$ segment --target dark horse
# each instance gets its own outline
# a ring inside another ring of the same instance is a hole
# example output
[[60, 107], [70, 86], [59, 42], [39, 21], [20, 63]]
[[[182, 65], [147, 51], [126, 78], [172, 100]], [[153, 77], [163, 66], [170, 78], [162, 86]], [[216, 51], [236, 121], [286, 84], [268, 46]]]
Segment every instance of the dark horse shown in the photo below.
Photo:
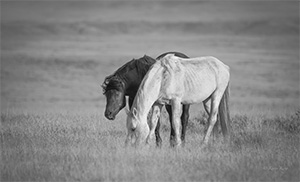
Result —
[[[134, 59], [128, 62], [118, 69], [115, 73], [111, 75], [106, 77], [102, 85], [103, 93], [106, 97], [107, 102], [106, 104], [105, 117], [110, 120], [114, 120], [119, 111], [126, 106], [126, 100], [125, 96], [128, 96], [129, 107], [131, 108], [132, 105], [140, 84], [150, 67], [154, 64], [156, 60], [146, 55], [143, 57], [138, 59]], [[185, 140], [186, 127], [188, 122], [189, 116], [189, 105], [183, 105], [183, 108], [181, 118], [182, 129], [181, 138], [184, 143]], [[170, 144], [173, 145], [174, 143], [174, 137], [175, 133], [174, 128], [172, 125], [172, 110], [170, 105], [166, 105], [166, 109], [169, 115], [171, 125]], [[162, 141], [159, 132], [160, 125], [160, 121], [158, 121], [156, 129], [155, 128], [156, 144], [157, 146], [161, 146]], [[161, 58], [168, 54], [172, 53], [179, 57], [184, 58], [188, 58], [187, 56], [181, 53], [175, 52], [167, 52], [157, 57], [157, 59]]]

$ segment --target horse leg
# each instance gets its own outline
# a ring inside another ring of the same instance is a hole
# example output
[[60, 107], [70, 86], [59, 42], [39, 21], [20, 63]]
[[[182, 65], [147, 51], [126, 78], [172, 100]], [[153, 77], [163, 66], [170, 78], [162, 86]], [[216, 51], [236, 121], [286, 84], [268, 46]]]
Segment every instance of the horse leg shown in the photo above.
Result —
[[130, 142], [130, 136], [128, 132], [125, 140], [125, 147], [129, 146], [128, 145], [129, 140]]
[[132, 138], [133, 134], [131, 130], [130, 132], [129, 128], [128, 130], [125, 142], [125, 147], [127, 147], [129, 142], [132, 142]]
[[133, 104], [134, 98], [134, 97], [129, 97], [128, 102], [130, 110]]
[[156, 129], [158, 120], [160, 115], [160, 111], [162, 106], [158, 105], [153, 105], [151, 114], [149, 126], [150, 126], [150, 131], [146, 140], [146, 143], [149, 144], [150, 140], [151, 140], [153, 135], [154, 135], [154, 130]]
[[175, 144], [175, 140], [174, 142], [175, 138], [175, 133], [173, 124], [172, 113], [172, 109], [171, 105], [165, 105], [165, 107], [169, 115], [170, 125], [170, 131], [171, 129], [170, 136], [170, 145], [173, 147]]
[[160, 118], [158, 118], [157, 125], [155, 129], [156, 144], [157, 147], [161, 147], [162, 145], [162, 140], [160, 136]]
[[210, 105], [209, 100], [210, 102], [210, 97], [208, 98], [207, 99], [203, 101], [203, 105], [205, 110], [209, 117], [210, 113]]
[[[208, 99], [207, 97], [207, 99], [203, 101], [204, 108], [206, 112], [208, 115], [209, 117], [210, 115], [210, 109], [211, 111], [210, 103], [212, 102], [209, 102], [211, 98], [210, 96]], [[213, 129], [213, 139], [217, 138], [218, 132], [218, 125], [219, 121], [217, 120], [215, 125]]]
[[175, 99], [173, 100], [172, 101], [172, 114], [173, 112], [172, 118], [175, 134], [175, 146], [179, 146], [181, 145], [180, 128], [180, 123], [181, 125], [180, 118], [182, 110], [181, 101], [180, 99]]
[[189, 117], [189, 109], [190, 105], [182, 105], [182, 109], [181, 122], [182, 127], [181, 134], [181, 139], [183, 143], [183, 145], [185, 144], [185, 140], [186, 128], [188, 123]]
[[[159, 148], [160, 147], [162, 143], [162, 139], [161, 139], [159, 131], [160, 129], [160, 119], [158, 119], [157, 124], [155, 130], [156, 144]], [[129, 107], [131, 110], [132, 104], [133, 106], [134, 97], [129, 97], [128, 102], [129, 100]]]
[[222, 93], [216, 91], [212, 94], [211, 99], [211, 109], [208, 121], [209, 121], [209, 125], [208, 129], [204, 138], [204, 144], [207, 144], [209, 140], [209, 138], [214, 127], [217, 121], [218, 107], [219, 106], [222, 95]]

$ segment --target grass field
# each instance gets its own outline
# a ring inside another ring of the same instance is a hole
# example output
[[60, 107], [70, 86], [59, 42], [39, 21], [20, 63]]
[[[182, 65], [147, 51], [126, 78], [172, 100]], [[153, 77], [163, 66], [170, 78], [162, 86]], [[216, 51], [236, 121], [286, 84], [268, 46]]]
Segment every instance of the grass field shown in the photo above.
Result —
[[46, 114], [15, 114], [7, 113], [1, 115], [2, 125], [1, 129], [2, 145], [2, 181], [121, 181], [256, 181], [299, 181], [299, 152], [300, 112], [293, 115], [271, 119], [262, 117], [249, 117], [242, 115], [236, 115], [232, 118], [233, 128], [231, 143], [223, 144], [220, 138], [208, 147], [201, 149], [200, 142], [204, 134], [204, 126], [200, 119], [194, 119], [189, 122], [186, 147], [176, 150], [168, 146], [169, 125], [162, 125], [164, 145], [161, 149], [155, 148], [154, 143], [148, 148], [137, 149], [133, 148], [124, 148], [124, 140], [125, 136], [124, 123], [120, 122], [103, 125], [100, 115]]
[[[1, 160], [1, 181], [299, 181], [300, 116], [299, 59], [299, 2], [239, 2], [235, 1], [219, 2], [140, 2], [134, 1], [126, 2], [91, 1], [87, 2], [73, 1], [55, 2], [21, 1], [9, 2], [1, 2]], [[173, 149], [169, 147], [170, 128], [166, 114], [164, 112], [161, 130], [163, 141], [162, 149], [155, 148], [154, 142], [148, 147], [140, 149], [124, 148], [125, 133], [125, 112], [120, 112], [115, 121], [108, 121], [103, 115], [106, 103], [100, 86], [105, 77], [133, 58], [138, 58], [146, 54], [154, 58], [167, 51], [180, 51], [191, 57], [210, 55], [217, 57], [231, 67], [231, 91], [230, 105], [233, 129], [230, 143], [223, 143], [222, 137], [217, 138], [207, 147], [203, 148], [200, 144], [204, 134], [206, 116], [201, 105], [196, 105], [191, 108], [185, 148]]]

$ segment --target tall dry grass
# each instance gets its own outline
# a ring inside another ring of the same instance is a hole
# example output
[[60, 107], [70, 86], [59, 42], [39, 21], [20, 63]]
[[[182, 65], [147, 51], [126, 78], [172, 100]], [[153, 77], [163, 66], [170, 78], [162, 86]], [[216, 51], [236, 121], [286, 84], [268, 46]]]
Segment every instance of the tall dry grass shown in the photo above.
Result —
[[231, 139], [229, 143], [223, 143], [222, 137], [215, 138], [208, 147], [201, 147], [201, 141], [204, 134], [205, 118], [194, 118], [189, 123], [187, 133], [187, 142], [184, 148], [174, 149], [169, 147], [169, 125], [167, 121], [163, 124], [161, 131], [163, 136], [163, 148], [155, 148], [154, 141], [149, 147], [137, 149], [124, 147], [125, 131], [125, 124], [119, 120], [112, 123], [105, 121], [97, 114], [78, 115], [74, 114], [18, 114], [9, 112], [1, 114], [1, 152], [2, 156], [1, 169], [1, 181], [72, 181], [76, 180], [85, 181], [220, 181], [299, 181], [299, 145], [300, 129], [299, 112], [292, 115], [271, 118], [262, 116], [258, 117], [242, 115], [236, 115], [232, 117], [232, 128]]

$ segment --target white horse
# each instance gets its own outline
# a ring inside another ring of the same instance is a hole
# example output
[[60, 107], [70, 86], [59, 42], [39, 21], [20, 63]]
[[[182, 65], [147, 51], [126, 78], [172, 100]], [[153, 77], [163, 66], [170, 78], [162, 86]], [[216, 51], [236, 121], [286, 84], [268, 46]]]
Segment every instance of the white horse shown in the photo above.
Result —
[[[172, 106], [173, 116], [173, 124], [175, 131], [175, 145], [178, 146], [181, 144], [180, 131], [180, 118], [182, 110], [181, 104], [193, 104], [203, 102], [206, 110], [209, 115], [208, 121], [209, 125], [203, 141], [205, 145], [208, 143], [211, 133], [219, 115], [222, 131], [225, 139], [230, 128], [230, 122], [228, 106], [229, 92], [229, 82], [230, 78], [229, 67], [216, 58], [212, 57], [201, 57], [186, 59], [177, 57], [172, 54], [169, 54], [159, 60], [149, 69], [140, 86], [133, 103], [131, 110], [128, 114], [127, 123], [128, 134], [125, 142], [126, 144], [135, 136], [135, 144], [137, 145], [146, 140], [147, 144], [152, 137], [161, 111], [162, 105], [169, 104]], [[148, 126], [147, 120], [147, 116], [152, 106], [153, 106], [151, 122]]]

